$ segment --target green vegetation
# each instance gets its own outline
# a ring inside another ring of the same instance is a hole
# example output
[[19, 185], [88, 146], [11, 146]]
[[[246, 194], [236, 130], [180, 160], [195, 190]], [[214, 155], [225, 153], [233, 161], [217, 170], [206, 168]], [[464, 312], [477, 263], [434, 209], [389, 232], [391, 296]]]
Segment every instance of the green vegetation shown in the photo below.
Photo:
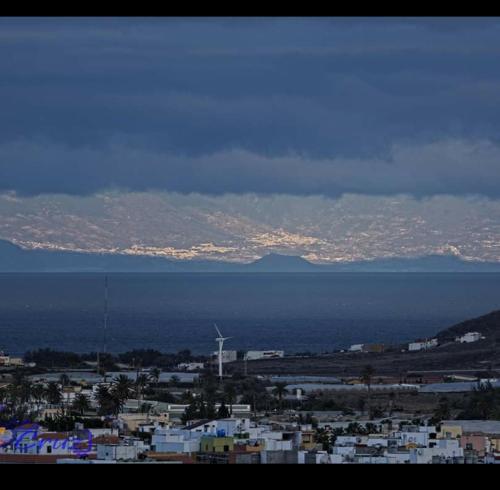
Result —
[[491, 383], [488, 383], [480, 385], [473, 391], [466, 404], [465, 408], [458, 416], [459, 419], [465, 419], [496, 420], [500, 420], [500, 389], [492, 387]]
[[[159, 368], [170, 369], [181, 363], [190, 362], [205, 362], [209, 358], [205, 356], [195, 356], [188, 350], [182, 350], [176, 353], [165, 353], [152, 349], [137, 349], [116, 355], [99, 353], [99, 362], [102, 367], [109, 371], [119, 370], [117, 364], [126, 364], [136, 367], [150, 367], [154, 366]], [[69, 352], [58, 351], [46, 348], [27, 352], [24, 357], [25, 363], [36, 363], [37, 368], [82, 368], [86, 367], [86, 362], [96, 362], [98, 357], [98, 353], [92, 353], [80, 354]]]

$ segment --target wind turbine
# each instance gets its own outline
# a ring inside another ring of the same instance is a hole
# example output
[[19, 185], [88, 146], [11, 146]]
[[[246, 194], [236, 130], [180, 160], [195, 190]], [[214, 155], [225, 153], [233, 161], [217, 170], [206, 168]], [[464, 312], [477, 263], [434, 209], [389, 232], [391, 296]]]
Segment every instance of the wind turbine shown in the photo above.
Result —
[[222, 357], [223, 347], [224, 341], [229, 339], [232, 337], [223, 337], [221, 333], [216, 324], [214, 324], [214, 326], [218, 335], [219, 336], [215, 339], [218, 344], [218, 354], [219, 374], [219, 378], [221, 382], [222, 380], [223, 375], [222, 368]]

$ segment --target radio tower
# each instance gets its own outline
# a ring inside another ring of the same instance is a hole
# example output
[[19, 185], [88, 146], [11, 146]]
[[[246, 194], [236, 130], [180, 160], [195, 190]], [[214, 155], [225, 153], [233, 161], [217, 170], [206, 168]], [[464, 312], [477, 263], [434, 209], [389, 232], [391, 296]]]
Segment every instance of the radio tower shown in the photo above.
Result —
[[[102, 353], [105, 354], [107, 350], [107, 335], [108, 313], [108, 277], [106, 274], [105, 278], [104, 303], [103, 324]], [[101, 368], [100, 350], [98, 347], [97, 352], [97, 373], [100, 374]]]
[[105, 279], [105, 292], [104, 311], [103, 332], [103, 353], [106, 354], [107, 350], [107, 337], [108, 315], [108, 277], [106, 274]]

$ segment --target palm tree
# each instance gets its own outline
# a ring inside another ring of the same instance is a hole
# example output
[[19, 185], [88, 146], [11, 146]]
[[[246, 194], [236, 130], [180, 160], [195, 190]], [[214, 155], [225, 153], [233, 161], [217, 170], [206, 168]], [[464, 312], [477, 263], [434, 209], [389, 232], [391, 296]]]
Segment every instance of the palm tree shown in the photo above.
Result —
[[29, 403], [30, 400], [32, 396], [32, 391], [33, 385], [31, 381], [26, 378], [22, 380], [22, 381], [18, 388], [19, 392], [20, 402], [23, 404]]
[[123, 408], [124, 404], [126, 400], [130, 397], [134, 390], [134, 383], [125, 375], [120, 375], [114, 379], [111, 391], [111, 394], [116, 398], [120, 412]]
[[7, 398], [7, 390], [4, 388], [0, 388], [0, 404], [2, 404], [6, 402]]
[[[65, 388], [71, 384], [71, 382], [70, 377], [66, 374], [64, 373], [60, 375], [59, 380], [59, 385], [60, 383], [62, 390], [63, 395], [65, 391]], [[70, 395], [68, 391], [66, 391], [66, 408], [69, 404], [69, 397]]]
[[35, 384], [32, 389], [32, 395], [36, 403], [40, 405], [45, 398], [46, 396], [46, 391], [43, 385], [41, 384]]
[[46, 398], [49, 403], [49, 404], [54, 405], [61, 405], [60, 404], [62, 400], [62, 393], [60, 388], [58, 384], [57, 383], [52, 381], [48, 383], [46, 391]]
[[235, 403], [237, 392], [236, 394], [236, 389], [233, 383], [225, 383], [224, 386], [224, 390], [225, 400], [228, 402], [229, 406], [229, 414], [231, 417], [233, 412], [232, 408], [234, 401]]
[[371, 411], [371, 386], [372, 378], [375, 372], [375, 369], [370, 365], [366, 365], [363, 370], [361, 374], [361, 378], [364, 383], [366, 384], [368, 392], [368, 409], [370, 414], [370, 418], [372, 416]]
[[136, 390], [138, 402], [138, 408], [140, 404], [140, 400], [143, 399], [143, 394], [145, 386], [149, 383], [150, 379], [148, 375], [142, 374], [141, 374], [137, 376], [135, 384], [136, 384]]
[[219, 418], [223, 419], [229, 417], [229, 412], [223, 400], [217, 412], [217, 418]]
[[156, 386], [159, 382], [160, 377], [161, 373], [161, 370], [157, 368], [153, 368], [150, 372], [150, 375], [152, 379]]
[[90, 409], [90, 402], [88, 398], [85, 394], [81, 393], [79, 393], [75, 398], [72, 405], [72, 408], [77, 411], [83, 416], [84, 412]]
[[15, 386], [20, 386], [23, 382], [25, 379], [25, 374], [21, 369], [17, 368], [16, 368], [14, 372], [12, 374], [12, 384]]
[[117, 414], [119, 407], [118, 403], [116, 399], [112, 394], [106, 385], [100, 384], [97, 389], [96, 395], [96, 399], [99, 406], [99, 410], [98, 411], [100, 415], [104, 415]]
[[361, 374], [361, 378], [363, 382], [367, 385], [368, 391], [370, 390], [372, 378], [375, 372], [374, 367], [370, 365], [366, 365], [368, 366], [365, 366]]
[[282, 408], [282, 402], [283, 396], [287, 394], [289, 392], [286, 388], [286, 383], [282, 382], [277, 382], [273, 390], [272, 391], [273, 394], [278, 397], [280, 407], [280, 411]]
[[71, 381], [68, 375], [63, 373], [63, 374], [60, 375], [59, 380], [59, 385], [60, 383], [63, 389], [70, 384]]

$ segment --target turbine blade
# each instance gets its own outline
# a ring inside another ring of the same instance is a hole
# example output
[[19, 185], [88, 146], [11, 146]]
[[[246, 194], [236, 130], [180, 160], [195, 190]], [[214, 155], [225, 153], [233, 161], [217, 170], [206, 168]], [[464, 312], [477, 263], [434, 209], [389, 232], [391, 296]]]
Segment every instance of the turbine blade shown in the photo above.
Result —
[[216, 324], [214, 324], [214, 326], [220, 338], [222, 338], [222, 335]]

